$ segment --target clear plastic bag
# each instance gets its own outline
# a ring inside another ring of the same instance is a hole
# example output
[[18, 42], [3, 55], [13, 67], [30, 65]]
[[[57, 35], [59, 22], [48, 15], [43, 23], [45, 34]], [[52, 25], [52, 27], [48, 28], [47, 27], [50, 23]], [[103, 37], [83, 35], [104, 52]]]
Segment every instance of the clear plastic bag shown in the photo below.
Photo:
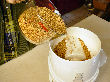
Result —
[[[60, 14], [53, 4], [52, 3], [51, 1], [47, 0], [33, 0], [35, 1], [30, 1], [26, 2], [26, 4], [24, 8], [22, 9], [20, 15], [19, 13], [19, 17], [18, 20], [21, 32], [26, 39], [27, 40], [32, 43], [34, 44], [38, 44], [37, 45], [48, 41], [52, 39], [52, 38], [66, 33], [66, 27], [61, 17], [59, 16]], [[31, 22], [28, 22], [29, 21]], [[26, 30], [27, 29], [29, 30]]]

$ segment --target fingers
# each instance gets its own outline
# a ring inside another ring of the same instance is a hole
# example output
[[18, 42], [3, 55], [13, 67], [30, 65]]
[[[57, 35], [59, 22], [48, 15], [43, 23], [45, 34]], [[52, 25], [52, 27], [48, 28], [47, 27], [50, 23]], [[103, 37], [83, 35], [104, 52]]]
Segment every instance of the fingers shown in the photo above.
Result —
[[9, 3], [14, 4], [19, 3], [23, 1], [26, 1], [24, 0], [5, 0]]
[[7, 2], [12, 4], [16, 4], [15, 0], [6, 0]]

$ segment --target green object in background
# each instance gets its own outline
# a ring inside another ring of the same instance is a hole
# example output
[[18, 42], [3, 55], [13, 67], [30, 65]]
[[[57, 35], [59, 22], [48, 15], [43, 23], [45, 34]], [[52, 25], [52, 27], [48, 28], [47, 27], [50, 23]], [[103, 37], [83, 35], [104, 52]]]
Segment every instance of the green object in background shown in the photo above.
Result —
[[4, 24], [2, 11], [1, 6], [0, 7], [0, 65], [4, 63], [3, 59], [5, 54], [4, 53]]
[[11, 5], [5, 2], [7, 1], [4, 0], [2, 3], [2, 10], [3, 14], [4, 26], [4, 55], [2, 60], [5, 62], [7, 62], [14, 58], [18, 56], [17, 53], [17, 38], [16, 40], [17, 36], [16, 38], [16, 32], [13, 18], [12, 17]]

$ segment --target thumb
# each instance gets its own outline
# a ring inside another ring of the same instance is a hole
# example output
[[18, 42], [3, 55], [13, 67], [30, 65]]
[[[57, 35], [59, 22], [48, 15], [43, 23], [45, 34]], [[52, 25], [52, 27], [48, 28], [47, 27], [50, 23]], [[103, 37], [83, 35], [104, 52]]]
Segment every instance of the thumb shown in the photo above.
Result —
[[7, 2], [12, 4], [16, 4], [16, 1], [14, 0], [6, 0]]
[[26, 1], [24, 0], [5, 0], [9, 3], [14, 4], [19, 3], [23, 1]]

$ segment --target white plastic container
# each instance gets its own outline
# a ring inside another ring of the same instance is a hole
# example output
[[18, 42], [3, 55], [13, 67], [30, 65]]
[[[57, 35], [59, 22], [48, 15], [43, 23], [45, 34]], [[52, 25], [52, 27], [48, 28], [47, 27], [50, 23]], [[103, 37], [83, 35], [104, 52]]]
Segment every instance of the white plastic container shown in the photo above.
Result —
[[50, 49], [48, 58], [49, 74], [49, 78], [50, 82], [94, 82], [96, 79], [98, 75], [100, 66], [101, 66], [105, 63], [107, 58], [103, 52], [105, 52], [101, 49], [100, 48], [100, 53], [97, 55], [88, 60], [82, 61], [71, 61], [63, 59], [58, 56], [54, 53], [52, 49], [53, 49], [56, 44], [58, 44], [58, 42], [59, 42], [66, 36], [63, 36], [59, 38], [50, 42]]

